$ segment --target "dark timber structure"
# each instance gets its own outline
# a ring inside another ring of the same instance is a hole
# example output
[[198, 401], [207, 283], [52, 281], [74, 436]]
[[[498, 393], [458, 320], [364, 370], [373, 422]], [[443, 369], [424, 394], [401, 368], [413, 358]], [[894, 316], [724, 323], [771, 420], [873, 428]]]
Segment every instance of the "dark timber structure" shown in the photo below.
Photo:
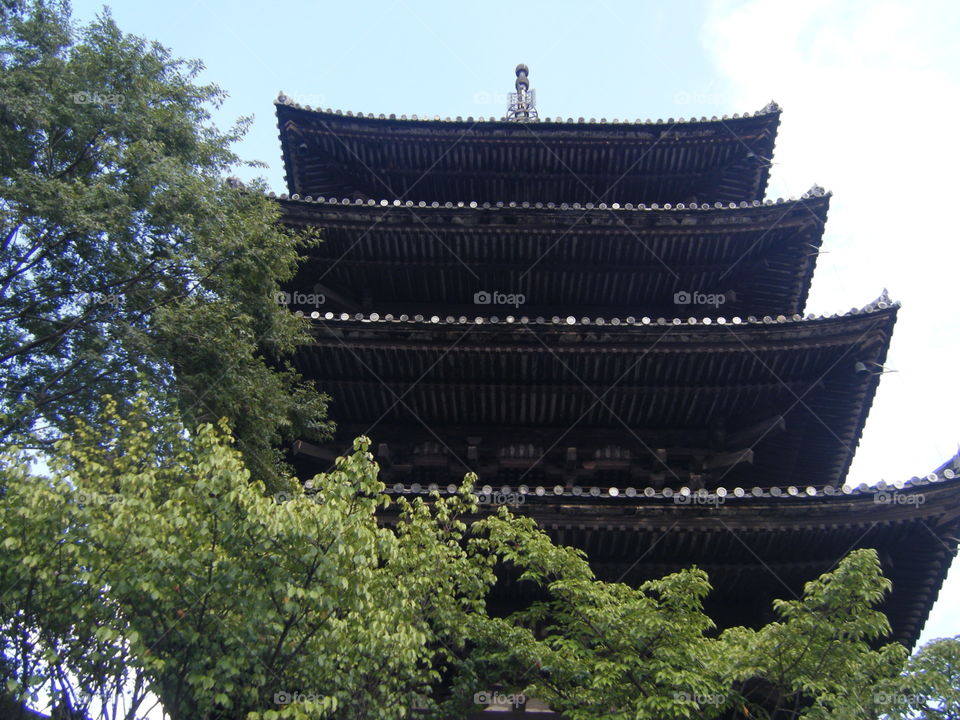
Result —
[[[315, 341], [299, 353], [299, 369], [332, 395], [339, 440], [327, 448], [297, 443], [294, 452], [305, 475], [322, 470], [360, 434], [370, 434], [390, 493], [449, 492], [468, 470], [478, 473], [483, 492], [521, 504], [558, 542], [584, 548], [600, 578], [637, 583], [695, 563], [708, 572], [715, 589], [706, 609], [722, 626], [770, 621], [772, 599], [792, 596], [855, 547], [876, 547], [894, 589], [884, 605], [897, 640], [914, 645], [955, 553], [960, 522], [960, 465], [956, 458], [927, 476], [876, 488], [843, 484], [883, 370], [898, 307], [884, 295], [861, 308], [830, 316], [803, 315], [831, 196], [816, 186], [799, 199], [764, 199], [781, 109], [775, 104], [739, 117], [648, 122], [540, 118], [522, 65], [506, 119], [375, 116], [301, 107], [281, 95], [276, 106], [289, 193], [279, 198], [286, 224], [321, 228], [326, 241], [310, 253], [291, 290], [323, 296], [324, 305], [291, 305], [315, 317]], [[521, 599], [508, 587], [496, 599], [505, 609]]]

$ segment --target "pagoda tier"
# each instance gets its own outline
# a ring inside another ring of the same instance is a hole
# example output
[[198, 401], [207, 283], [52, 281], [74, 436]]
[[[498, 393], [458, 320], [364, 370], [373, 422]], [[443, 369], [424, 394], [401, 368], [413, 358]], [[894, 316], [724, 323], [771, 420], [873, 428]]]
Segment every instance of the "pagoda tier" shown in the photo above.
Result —
[[291, 194], [398, 200], [489, 202], [508, 199], [517, 201], [637, 203], [747, 201], [763, 199], [781, 111], [774, 103], [757, 113], [726, 119], [643, 122], [508, 121], [413, 119], [314, 110], [299, 107], [281, 94], [276, 109], [288, 186]]
[[[356, 201], [332, 199], [280, 200], [285, 223], [294, 227], [319, 227], [324, 241], [309, 251], [291, 287], [324, 295], [329, 310], [457, 314], [486, 310], [474, 304], [478, 293], [523, 294], [523, 314], [674, 314], [691, 310], [701, 315], [795, 314], [803, 311], [826, 219], [829, 196], [816, 187], [799, 200], [651, 208], [646, 206], [601, 207], [548, 203], [471, 204]], [[720, 296], [714, 303], [680, 307], [675, 301], [683, 293]]]
[[835, 486], [843, 482], [875, 392], [897, 311], [885, 298], [841, 317], [803, 319], [799, 316], [740, 320], [639, 318], [607, 319], [489, 317], [472, 318], [327, 314], [316, 321], [313, 344], [300, 348], [296, 367], [332, 396], [331, 416], [339, 425], [339, 445], [323, 450], [299, 444], [302, 459], [329, 460], [358, 434], [370, 435], [379, 444], [386, 482], [448, 483], [473, 469], [483, 483], [555, 486], [594, 485], [606, 493], [606, 486], [693, 487], [799, 485]]
[[[774, 598], [794, 599], [802, 595], [804, 583], [834, 568], [841, 558], [856, 548], [876, 548], [892, 590], [881, 606], [892, 625], [892, 639], [913, 647], [945, 578], [960, 538], [960, 455], [927, 476], [902, 483], [820, 490], [810, 487], [777, 487], [761, 494], [710, 493], [681, 495], [652, 490], [632, 496], [589, 493], [555, 495], [552, 490], [539, 496], [533, 488], [505, 487], [506, 493], [482, 495], [511, 502], [519, 511], [534, 517], [556, 542], [584, 549], [598, 578], [633, 585], [694, 565], [708, 572], [714, 590], [705, 603], [707, 612], [721, 628], [740, 625], [757, 627], [775, 619], [771, 605]], [[507, 577], [491, 599], [493, 606], [505, 609], [521, 606], [533, 597], [532, 588]], [[429, 488], [404, 486], [402, 494], [427, 496]], [[485, 513], [496, 509], [490, 503], [480, 505]]]

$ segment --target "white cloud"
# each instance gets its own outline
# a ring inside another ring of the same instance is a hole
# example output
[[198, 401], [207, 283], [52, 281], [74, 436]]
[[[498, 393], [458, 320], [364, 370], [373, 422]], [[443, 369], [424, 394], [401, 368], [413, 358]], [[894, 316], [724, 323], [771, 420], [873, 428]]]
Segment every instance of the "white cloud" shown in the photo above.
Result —
[[[906, 3], [812, 0], [802, 3], [716, 0], [710, 6], [701, 39], [738, 108], [759, 108], [773, 97], [784, 108], [768, 196], [799, 196], [815, 182], [835, 192], [808, 309], [813, 312], [837, 312], [864, 305], [886, 288], [903, 303], [887, 365], [899, 372], [884, 376], [849, 477], [851, 483], [904, 479], [927, 472], [957, 452], [959, 395], [956, 375], [960, 346], [960, 289], [956, 278], [960, 259], [960, 233], [954, 218], [960, 199], [960, 136], [954, 126], [960, 114], [960, 5], [950, 0]], [[948, 612], [960, 602], [960, 571], [955, 571], [927, 629], [942, 635], [960, 633], [960, 611]]]

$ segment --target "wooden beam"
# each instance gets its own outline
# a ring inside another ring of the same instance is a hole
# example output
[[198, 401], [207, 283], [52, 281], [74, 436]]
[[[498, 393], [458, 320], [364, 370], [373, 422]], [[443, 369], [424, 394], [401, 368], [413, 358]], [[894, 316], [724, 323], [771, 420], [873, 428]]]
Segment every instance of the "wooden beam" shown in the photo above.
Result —
[[786, 427], [785, 419], [781, 414], [752, 424], [730, 433], [725, 433], [723, 437], [723, 443], [725, 447], [748, 445], [764, 437], [784, 431]]
[[297, 440], [292, 443], [292, 450], [295, 455], [302, 455], [327, 461], [334, 461], [338, 455], [335, 452], [327, 447], [323, 447], [301, 440]]
[[327, 304], [331, 303], [336, 306], [355, 313], [363, 312], [364, 308], [362, 303], [326, 285], [319, 283], [314, 283], [313, 287], [314, 293], [319, 293], [323, 295]]
[[717, 454], [706, 458], [704, 465], [704, 470], [712, 470], [722, 468], [731, 467], [743, 463], [752, 464], [754, 459], [754, 453], [752, 449], [748, 448], [747, 449]]

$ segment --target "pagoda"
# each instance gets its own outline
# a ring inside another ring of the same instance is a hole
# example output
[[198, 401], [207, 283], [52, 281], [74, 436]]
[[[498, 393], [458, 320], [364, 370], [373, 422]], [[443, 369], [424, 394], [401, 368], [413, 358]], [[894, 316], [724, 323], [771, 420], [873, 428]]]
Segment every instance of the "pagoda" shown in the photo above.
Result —
[[[886, 296], [833, 316], [804, 314], [831, 196], [817, 185], [799, 199], [765, 198], [781, 109], [775, 104], [734, 117], [646, 121], [540, 117], [522, 64], [507, 113], [502, 119], [377, 115], [302, 107], [282, 94], [275, 103], [289, 194], [277, 198], [287, 226], [320, 228], [324, 242], [310, 250], [290, 287], [291, 309], [313, 317], [313, 341], [297, 353], [297, 368], [331, 396], [337, 437], [325, 447], [296, 442], [292, 454], [304, 477], [323, 470], [360, 435], [369, 435], [389, 493], [411, 496], [454, 492], [465, 472], [477, 472], [485, 509], [503, 501], [532, 516], [559, 543], [583, 548], [599, 578], [636, 584], [694, 564], [707, 571], [714, 588], [705, 608], [721, 627], [770, 622], [772, 599], [799, 597], [804, 583], [829, 570], [853, 548], [874, 547], [894, 588], [883, 604], [896, 640], [913, 647], [946, 575], [960, 537], [960, 458], [906, 482], [853, 487], [844, 482], [882, 374], [899, 306]], [[524, 601], [522, 587], [506, 584], [491, 598], [496, 609], [506, 610]]]

